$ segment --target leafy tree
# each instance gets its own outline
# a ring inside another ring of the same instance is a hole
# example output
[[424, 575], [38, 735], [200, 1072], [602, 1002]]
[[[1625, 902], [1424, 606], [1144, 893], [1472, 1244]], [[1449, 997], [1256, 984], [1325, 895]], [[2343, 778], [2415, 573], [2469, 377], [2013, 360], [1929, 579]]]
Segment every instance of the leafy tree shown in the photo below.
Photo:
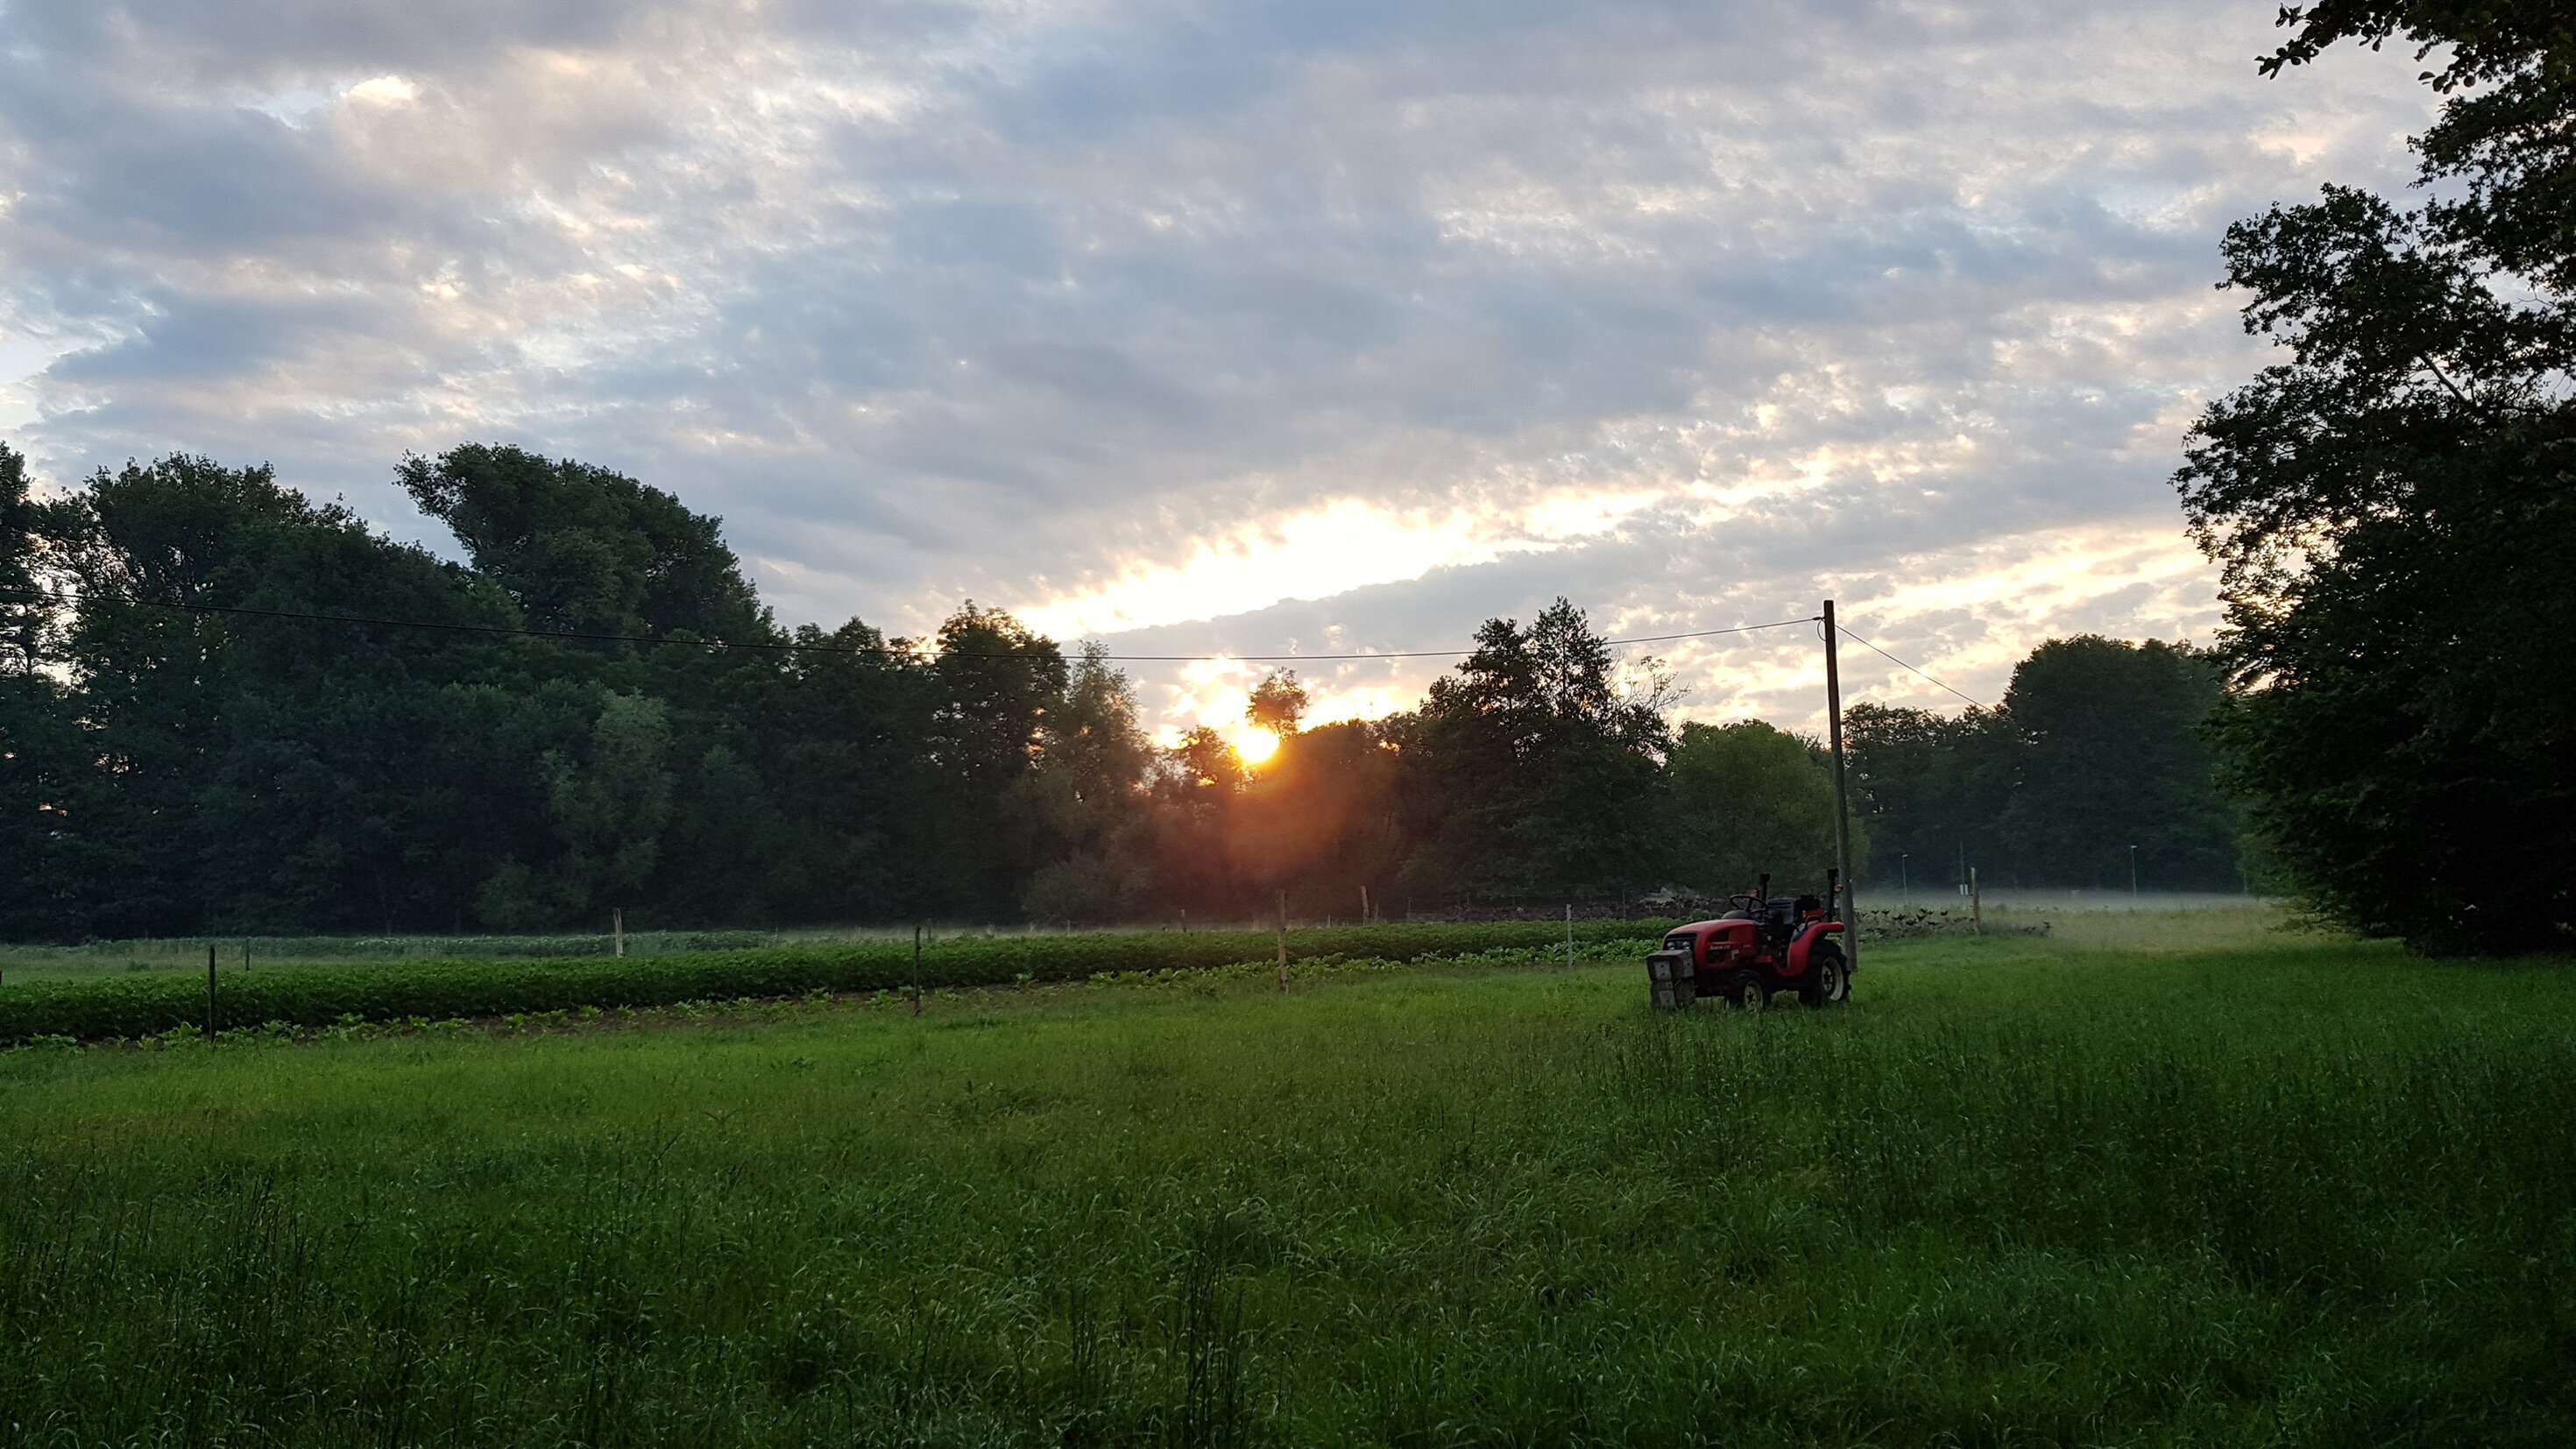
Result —
[[1953, 878], [1964, 886], [1971, 863], [1991, 870], [2008, 860], [2001, 823], [2015, 784], [2017, 741], [2001, 713], [1972, 707], [1957, 716], [1865, 703], [1846, 711], [1847, 779], [1855, 821], [1870, 831], [1877, 880], [1892, 888], [1899, 877], [1926, 882]]
[[[1824, 885], [1824, 872], [1836, 862], [1830, 769], [1815, 743], [1756, 720], [1719, 727], [1690, 721], [1682, 725], [1670, 758], [1675, 850], [1671, 869], [1677, 882], [1720, 895], [1751, 890], [1759, 874], [1772, 873], [1786, 883]], [[1861, 869], [1867, 857], [1866, 833], [1854, 832], [1854, 868]]]
[[60, 791], [66, 823], [55, 841], [61, 877], [79, 884], [78, 929], [118, 934], [244, 928], [291, 930], [452, 917], [461, 875], [481, 875], [444, 856], [466, 833], [486, 840], [536, 803], [509, 799], [507, 768], [475, 769], [470, 806], [424, 762], [463, 757], [449, 691], [506, 669], [507, 651], [479, 635], [275, 617], [304, 612], [488, 625], [508, 606], [430, 555], [383, 540], [338, 505], [317, 506], [277, 484], [266, 468], [231, 469], [202, 458], [175, 457], [100, 475], [47, 513], [47, 559], [81, 599], [63, 648], [71, 689], [62, 706], [83, 724], [84, 748], [97, 763]]
[[1152, 748], [1139, 724], [1139, 709], [1132, 682], [1106, 660], [1104, 645], [1087, 643], [1080, 658], [1071, 666], [1061, 707], [1048, 722], [1041, 748], [1045, 767], [1064, 774], [1076, 799], [1106, 807], [1129, 804], [1143, 788]]
[[59, 842], [68, 821], [68, 797], [81, 778], [81, 734], [63, 700], [60, 682], [44, 668], [55, 662], [55, 634], [38, 564], [47, 531], [45, 506], [32, 498], [22, 455], [0, 443], [0, 933], [16, 937], [58, 935], [64, 931], [71, 884], [58, 874]]
[[532, 627], [637, 639], [679, 633], [698, 638], [769, 639], [775, 631], [720, 533], [720, 520], [692, 513], [671, 495], [605, 469], [569, 460], [551, 460], [514, 447], [468, 443], [431, 459], [406, 458], [397, 479], [423, 511], [448, 525], [472, 557], [476, 571], [508, 591]]
[[33, 499], [22, 454], [0, 442], [0, 668], [28, 675], [48, 656], [51, 609], [39, 573], [39, 555], [44, 545], [44, 506]]
[[1243, 785], [1247, 773], [1233, 745], [1211, 727], [1200, 725], [1187, 732], [1166, 752], [1172, 779], [1185, 794], [1207, 789], [1227, 793]]
[[1054, 858], [1037, 869], [1024, 905], [1031, 917], [1092, 923], [1131, 916], [1145, 900], [1150, 874], [1142, 834], [1147, 769], [1152, 750], [1137, 721], [1138, 708], [1131, 682], [1107, 662], [1103, 646], [1092, 642], [1071, 669], [1063, 699], [1044, 726], [1039, 767], [1016, 791], [1021, 809], [1041, 826], [1040, 855]]
[[50, 675], [30, 670], [0, 672], [0, 937], [19, 939], [76, 936], [82, 919], [81, 884], [66, 871], [65, 838], [74, 823], [72, 801], [85, 782], [83, 738], [59, 685]]
[[1176, 744], [1160, 752], [1152, 770], [1145, 849], [1151, 865], [1155, 902], [1162, 912], [1196, 911], [1201, 919], [1228, 912], [1248, 912], [1252, 906], [1231, 860], [1228, 841], [1232, 801], [1246, 783], [1246, 772], [1232, 745], [1211, 727], [1199, 726], [1185, 733]]
[[1506, 895], [1600, 896], [1652, 881], [1662, 866], [1660, 769], [1670, 738], [1658, 696], [1625, 693], [1614, 678], [1608, 647], [1577, 608], [1560, 598], [1524, 629], [1508, 619], [1489, 620], [1476, 634], [1477, 648], [1450, 674], [1434, 682], [1416, 716], [1394, 726], [1390, 737], [1408, 759], [1408, 825], [1415, 842], [1407, 877], [1428, 888]]
[[949, 905], [933, 841], [942, 807], [942, 786], [924, 750], [936, 697], [931, 667], [900, 642], [854, 619], [828, 634], [810, 625], [801, 629], [775, 697], [757, 713], [763, 777], [778, 783], [772, 797], [781, 816], [771, 887], [781, 916], [810, 920], [916, 919]]
[[616, 904], [639, 889], [651, 875], [661, 847], [661, 832], [668, 819], [674, 779], [668, 765], [671, 739], [668, 705], [649, 696], [612, 692], [604, 696], [583, 760], [549, 756], [552, 777], [548, 807], [567, 850], [558, 868], [558, 891], [563, 915]]
[[1282, 738], [1295, 734], [1308, 707], [1308, 693], [1293, 670], [1272, 671], [1249, 695], [1244, 718], [1254, 726]]
[[1226, 835], [1227, 854], [1237, 877], [1259, 896], [1248, 904], [1258, 908], [1281, 888], [1290, 891], [1292, 908], [1303, 913], [1358, 917], [1365, 887], [1383, 900], [1402, 866], [1404, 841], [1395, 813], [1399, 757], [1384, 745], [1375, 726], [1354, 720], [1288, 734], [1257, 776], [1229, 801]]
[[940, 626], [930, 680], [934, 699], [925, 740], [930, 763], [943, 788], [934, 850], [941, 872], [934, 886], [946, 910], [964, 914], [1020, 901], [1037, 865], [1041, 825], [1029, 814], [1023, 789], [1042, 761], [1045, 738], [1061, 708], [1069, 680], [1069, 667], [1054, 643], [1033, 633], [1004, 610], [977, 607], [970, 600]]
[[2001, 712], [2017, 743], [2015, 788], [2000, 825], [2020, 876], [2054, 885], [2127, 886], [2133, 845], [2139, 880], [2154, 888], [2228, 889], [2240, 885], [2236, 848], [2239, 820], [2216, 788], [2216, 765], [2201, 729], [2223, 697], [2222, 666], [2198, 651], [2154, 641], [2136, 644], [2089, 635], [2043, 643], [2017, 666]]
[[2446, 102], [2418, 145], [2422, 178], [2445, 196], [2408, 211], [2346, 187], [2231, 227], [2225, 247], [2229, 284], [2246, 292], [2245, 327], [2284, 346], [2290, 358], [2209, 407], [2195, 426], [2177, 482], [2202, 546], [2225, 565], [2229, 662], [2247, 687], [2217, 728], [2232, 780], [2246, 792], [2273, 857], [2322, 916], [2433, 951], [2499, 951], [2564, 945], [2576, 929], [2576, 890], [2564, 867], [2576, 854], [2576, 663], [2560, 642], [2576, 634], [2576, 410], [2576, 33], [2562, 4], [2365, 0], [2284, 10], [2294, 35], [2264, 66], [2275, 74], [2346, 40], [2374, 45], [2399, 36], [2444, 60], [2426, 76]]

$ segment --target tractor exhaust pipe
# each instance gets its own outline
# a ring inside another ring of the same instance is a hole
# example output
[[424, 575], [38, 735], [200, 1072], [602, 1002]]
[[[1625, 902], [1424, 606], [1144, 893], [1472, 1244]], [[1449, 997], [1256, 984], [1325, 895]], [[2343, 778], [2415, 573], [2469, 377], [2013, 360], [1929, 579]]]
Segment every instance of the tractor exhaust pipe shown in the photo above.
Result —
[[1757, 882], [1756, 897], [1767, 901], [1770, 875], [1767, 871], [1759, 874]]

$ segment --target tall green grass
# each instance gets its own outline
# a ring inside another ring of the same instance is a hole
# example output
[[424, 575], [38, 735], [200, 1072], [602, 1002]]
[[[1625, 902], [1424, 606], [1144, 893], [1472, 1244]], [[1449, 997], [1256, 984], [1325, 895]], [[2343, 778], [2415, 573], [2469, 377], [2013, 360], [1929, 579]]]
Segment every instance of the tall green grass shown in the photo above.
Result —
[[2564, 965], [2432, 968], [2374, 948], [2256, 937], [2169, 952], [2029, 938], [1907, 943], [1869, 958], [1852, 1007], [1826, 1012], [1651, 1014], [1636, 966], [1400, 976], [1326, 988], [1087, 993], [1003, 1009], [836, 1015], [769, 1027], [0, 1054], [0, 1444], [2425, 1444], [2567, 1444], [2576, 1431], [2576, 1073], [2576, 977]]

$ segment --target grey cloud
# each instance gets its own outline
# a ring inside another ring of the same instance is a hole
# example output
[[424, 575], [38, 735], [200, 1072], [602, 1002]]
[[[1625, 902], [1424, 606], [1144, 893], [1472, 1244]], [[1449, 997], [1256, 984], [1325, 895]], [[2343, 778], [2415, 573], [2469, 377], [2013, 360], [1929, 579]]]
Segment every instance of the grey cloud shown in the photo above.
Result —
[[10, 27], [50, 57], [97, 60], [131, 57], [181, 69], [191, 79], [216, 86], [266, 80], [304, 68], [409, 64], [434, 66], [482, 56], [498, 45], [583, 46], [603, 43], [630, 29], [641, 14], [678, 7], [639, 6], [627, 0], [446, 0], [434, 5], [394, 0], [149, 0], [145, 3], [97, 3], [93, 0], [14, 0], [7, 17]]
[[[1336, 499], [1507, 513], [1545, 485], [1669, 489], [1818, 469], [1794, 496], [1711, 530], [1677, 501], [1573, 546], [1148, 635], [1245, 648], [1278, 629], [1418, 642], [1566, 593], [1616, 613], [1710, 617], [1815, 592], [1821, 553], [1843, 577], [1887, 582], [1895, 559], [2157, 511], [2170, 465], [2137, 432], [2252, 361], [2209, 298], [2219, 226], [2312, 179], [2254, 137], [2297, 132], [2354, 180], [2397, 175], [2392, 138], [2423, 113], [2404, 64], [2351, 63], [2268, 86], [2251, 73], [2268, 16], [2238, 0], [2184, 0], [2092, 12], [2021, 0], [1977, 6], [1286, 0], [1240, 7], [1146, 0], [1081, 7], [664, 3], [21, 4], [0, 11], [1, 312], [109, 345], [65, 353], [23, 387], [38, 410], [16, 433], [55, 476], [169, 446], [275, 461], [293, 482], [350, 498], [406, 537], [425, 528], [385, 482], [395, 457], [475, 436], [578, 454], [673, 487], [726, 523], [787, 614], [921, 626], [964, 595], [1028, 603], [1186, 556], [1195, 540]], [[419, 85], [412, 105], [359, 109], [334, 88], [381, 73]], [[293, 126], [248, 105], [299, 86], [311, 113]], [[2107, 589], [2066, 619], [2150, 609]]]
[[368, 302], [299, 299], [267, 304], [166, 295], [144, 299], [155, 307], [130, 337], [105, 347], [73, 354], [52, 370], [63, 381], [95, 387], [130, 381], [182, 385], [199, 380], [231, 378], [346, 334], [363, 333], [371, 321], [379, 326], [394, 321]]

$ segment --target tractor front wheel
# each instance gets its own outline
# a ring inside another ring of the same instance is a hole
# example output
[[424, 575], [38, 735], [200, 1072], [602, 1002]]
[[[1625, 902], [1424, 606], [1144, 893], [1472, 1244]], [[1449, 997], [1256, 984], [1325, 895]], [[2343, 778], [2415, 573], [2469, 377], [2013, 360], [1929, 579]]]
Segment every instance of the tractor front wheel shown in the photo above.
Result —
[[1850, 986], [1848, 962], [1840, 947], [1829, 942], [1820, 942], [1811, 951], [1806, 981], [1802, 985], [1802, 1003], [1811, 1006], [1838, 1005], [1849, 1000]]
[[1740, 968], [1728, 974], [1724, 988], [1724, 998], [1731, 1007], [1750, 1013], [1757, 1013], [1767, 1009], [1771, 993], [1768, 985], [1757, 971], [1750, 968]]

